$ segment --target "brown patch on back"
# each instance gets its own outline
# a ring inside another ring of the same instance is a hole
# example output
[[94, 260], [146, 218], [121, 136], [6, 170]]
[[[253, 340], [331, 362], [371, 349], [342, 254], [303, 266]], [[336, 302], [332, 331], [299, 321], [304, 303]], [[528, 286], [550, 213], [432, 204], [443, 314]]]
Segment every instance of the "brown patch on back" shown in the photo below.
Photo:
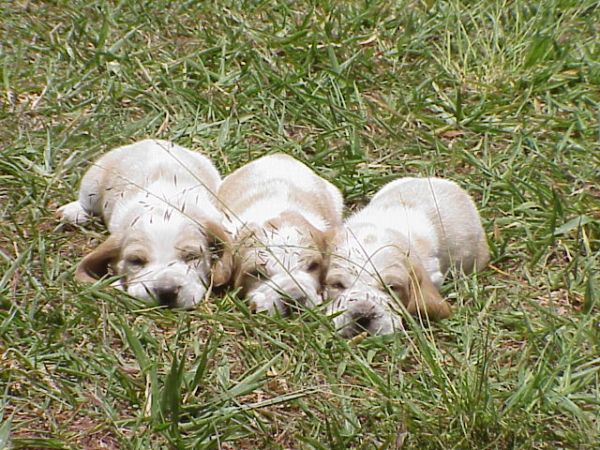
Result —
[[[273, 192], [286, 191], [289, 203], [299, 210], [308, 211], [321, 217], [330, 224], [336, 226], [341, 224], [341, 218], [336, 215], [332, 209], [330, 201], [334, 201], [329, 195], [326, 186], [327, 181], [314, 174], [315, 182], [323, 184], [322, 195], [316, 197], [314, 191], [306, 191], [292, 183], [285, 175], [270, 177], [268, 185], [260, 186], [256, 181], [255, 171], [256, 167], [251, 163], [238, 169], [226, 177], [219, 190], [218, 196], [224, 206], [225, 214], [241, 215], [248, 207], [273, 196]], [[306, 165], [285, 154], [270, 155], [273, 158], [294, 160], [297, 164], [305, 167], [310, 170]], [[248, 190], [252, 188], [252, 194], [248, 196]]]

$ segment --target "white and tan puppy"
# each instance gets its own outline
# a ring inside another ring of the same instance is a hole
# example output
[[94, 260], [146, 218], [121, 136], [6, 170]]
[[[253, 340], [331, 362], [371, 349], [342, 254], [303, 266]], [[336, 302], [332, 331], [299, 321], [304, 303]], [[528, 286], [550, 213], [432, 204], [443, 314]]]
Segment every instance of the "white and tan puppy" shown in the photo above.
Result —
[[157, 301], [161, 304], [174, 307], [191, 308], [203, 299], [210, 281], [211, 268], [215, 269], [214, 285], [227, 283], [230, 274], [223, 270], [230, 255], [219, 251], [226, 238], [222, 225], [222, 215], [217, 207], [215, 195], [220, 183], [220, 176], [213, 164], [204, 156], [166, 141], [156, 140], [144, 140], [133, 144], [117, 148], [104, 155], [87, 171], [82, 180], [78, 200], [61, 207], [57, 213], [65, 222], [84, 223], [92, 215], [101, 217], [109, 230], [110, 237], [81, 261], [76, 270], [76, 278], [82, 281], [94, 281], [108, 274], [110, 266], [113, 273], [121, 276], [118, 286], [137, 298]]
[[328, 234], [336, 227], [341, 226], [343, 203], [342, 195], [333, 185], [315, 174], [310, 168], [283, 153], [260, 158], [242, 167], [225, 178], [219, 190], [219, 197], [224, 213], [228, 218], [228, 228], [233, 238], [233, 283], [249, 299], [251, 310], [288, 315], [296, 306], [312, 307], [322, 302], [322, 285], [328, 264], [327, 251]]
[[467, 193], [451, 181], [435, 178], [404, 178], [392, 182], [383, 187], [365, 208], [348, 218], [333, 240], [330, 266], [326, 281], [327, 294], [332, 301], [328, 310], [334, 317], [335, 328], [344, 336], [351, 337], [366, 330], [373, 335], [391, 334], [402, 325], [399, 300], [410, 313], [434, 320], [446, 318], [452, 311], [438, 291], [448, 270], [453, 266], [467, 273], [484, 268], [489, 259], [488, 247], [476, 207]]

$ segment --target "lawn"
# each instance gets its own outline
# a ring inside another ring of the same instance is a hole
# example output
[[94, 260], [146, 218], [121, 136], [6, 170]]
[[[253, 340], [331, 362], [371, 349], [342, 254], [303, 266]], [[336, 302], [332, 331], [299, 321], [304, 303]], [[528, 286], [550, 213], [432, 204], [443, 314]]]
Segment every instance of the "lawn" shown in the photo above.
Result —
[[[594, 0], [306, 1], [14, 1], [0, 3], [0, 448], [398, 449], [593, 449], [600, 445], [600, 257], [600, 4]], [[455, 310], [452, 318], [427, 328], [416, 324], [396, 336], [346, 340], [336, 337], [328, 320], [315, 311], [287, 320], [252, 314], [232, 290], [217, 293], [191, 313], [150, 307], [108, 287], [108, 281], [86, 286], [72, 279], [77, 261], [107, 235], [101, 223], [62, 229], [54, 217], [55, 208], [75, 198], [80, 177], [93, 159], [110, 148], [148, 137], [165, 138], [210, 156], [223, 175], [261, 155], [277, 151], [292, 154], [343, 190], [348, 211], [361, 206], [387, 181], [410, 174], [448, 177], [469, 191], [480, 209], [492, 252], [491, 265], [477, 275], [449, 277], [442, 291]]]

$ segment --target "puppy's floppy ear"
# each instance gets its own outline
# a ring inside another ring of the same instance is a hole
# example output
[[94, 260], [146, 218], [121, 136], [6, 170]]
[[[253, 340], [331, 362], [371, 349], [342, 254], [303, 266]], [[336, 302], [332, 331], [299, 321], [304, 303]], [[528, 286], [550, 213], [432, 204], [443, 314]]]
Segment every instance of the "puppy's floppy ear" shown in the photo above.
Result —
[[336, 227], [337, 228], [329, 228], [325, 231], [321, 231], [316, 229], [313, 230], [317, 233], [318, 239], [317, 237], [317, 242], [321, 251], [328, 254], [334, 240], [340, 228]]
[[322, 265], [321, 269], [320, 278], [321, 285], [325, 284], [325, 280], [328, 271], [331, 259], [331, 254], [333, 246], [332, 244], [335, 237], [338, 231], [338, 228], [330, 228], [323, 232], [315, 229], [315, 231], [317, 234], [317, 243], [322, 256]]
[[121, 239], [116, 235], [112, 235], [89, 254], [83, 258], [76, 268], [75, 277], [78, 281], [85, 282], [94, 282], [105, 276], [109, 273], [109, 267], [117, 261], [120, 255], [121, 245]]
[[212, 253], [211, 257], [215, 260], [212, 265], [213, 281], [215, 286], [221, 286], [229, 282], [232, 276], [233, 264], [233, 259], [231, 239], [227, 234], [222, 225], [213, 221], [209, 221], [203, 227], [207, 236], [209, 247]]
[[244, 225], [237, 233], [233, 239], [235, 243], [235, 251], [232, 258], [233, 263], [232, 274], [233, 288], [242, 288], [242, 292], [244, 292], [246, 279], [243, 262], [245, 258], [244, 257], [247, 251], [257, 246], [261, 247], [261, 241], [257, 235], [261, 228], [258, 224], [252, 222]]
[[407, 260], [410, 277], [410, 283], [409, 298], [407, 308], [408, 312], [412, 314], [421, 314], [432, 320], [440, 320], [449, 317], [451, 313], [451, 309], [447, 302], [443, 299], [427, 273], [421, 263], [412, 258]]

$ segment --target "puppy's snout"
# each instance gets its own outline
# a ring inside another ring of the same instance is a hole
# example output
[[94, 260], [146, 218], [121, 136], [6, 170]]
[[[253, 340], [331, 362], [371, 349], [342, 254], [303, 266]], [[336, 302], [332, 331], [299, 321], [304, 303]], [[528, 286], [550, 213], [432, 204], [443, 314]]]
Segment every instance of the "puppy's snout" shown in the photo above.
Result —
[[298, 306], [304, 306], [308, 305], [309, 301], [307, 297], [308, 296], [302, 295], [300, 296], [298, 296], [293, 299], [293, 303]]
[[362, 331], [368, 331], [372, 323], [373, 319], [372, 315], [365, 314], [367, 315], [356, 315], [353, 319], [353, 320], [358, 328]]
[[175, 306], [176, 304], [180, 288], [180, 286], [168, 286], [164, 287], [159, 287], [154, 289], [154, 294], [160, 305], [171, 307]]
[[352, 306], [349, 311], [351, 320], [358, 332], [369, 331], [371, 327], [375, 321], [376, 317], [376, 309], [374, 305], [369, 302], [362, 301], [364, 302], [355, 302]]
[[282, 317], [287, 317], [298, 311], [307, 304], [307, 296], [291, 296], [287, 295], [270, 301], [263, 295], [257, 294], [254, 299], [250, 300], [249, 305], [249, 311], [252, 313], [267, 311], [271, 314], [278, 312]]
[[295, 305], [297, 307], [301, 307], [307, 305], [309, 301], [307, 296], [302, 292], [298, 292], [296, 293], [287, 293], [289, 294], [283, 296], [283, 301], [291, 305]]
[[303, 293], [298, 295], [289, 295], [282, 298], [283, 307], [282, 314], [285, 316], [287, 316], [300, 313], [303, 308], [307, 306], [308, 302], [308, 298]]
[[366, 331], [371, 334], [375, 334], [374, 332], [378, 327], [378, 313], [375, 304], [367, 300], [348, 299], [348, 307], [346, 312], [347, 316], [347, 321], [341, 332], [345, 337], [349, 338]]

